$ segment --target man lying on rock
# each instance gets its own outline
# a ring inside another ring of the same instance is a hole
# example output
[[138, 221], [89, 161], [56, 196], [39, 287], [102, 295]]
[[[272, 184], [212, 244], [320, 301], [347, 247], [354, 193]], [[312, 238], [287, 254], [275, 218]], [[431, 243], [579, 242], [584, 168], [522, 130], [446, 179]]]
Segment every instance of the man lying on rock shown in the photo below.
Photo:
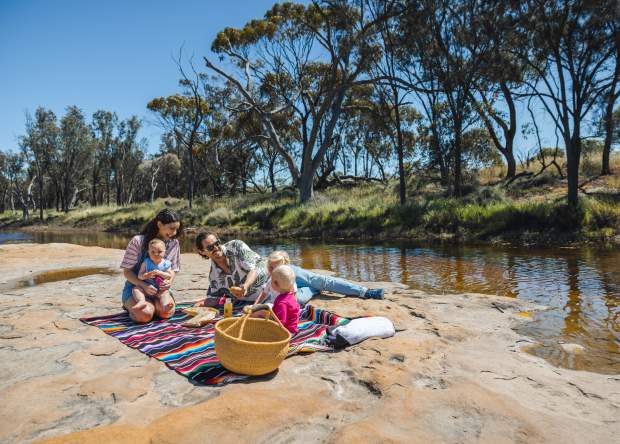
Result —
[[[216, 234], [208, 232], [200, 232], [196, 238], [195, 244], [199, 255], [206, 259], [211, 259], [212, 264], [209, 275], [209, 285], [206, 299], [199, 305], [214, 306], [222, 303], [221, 298], [231, 296], [242, 301], [255, 302], [264, 289], [269, 277], [268, 267], [276, 268], [278, 265], [291, 264], [287, 252], [280, 251], [270, 254], [268, 263], [258, 254], [252, 250], [242, 240], [231, 240], [223, 244]], [[317, 295], [322, 291], [329, 291], [335, 293], [369, 299], [383, 299], [384, 289], [370, 289], [343, 279], [311, 272], [295, 265], [290, 265], [296, 276], [297, 300], [301, 306], [307, 304], [312, 297]]]

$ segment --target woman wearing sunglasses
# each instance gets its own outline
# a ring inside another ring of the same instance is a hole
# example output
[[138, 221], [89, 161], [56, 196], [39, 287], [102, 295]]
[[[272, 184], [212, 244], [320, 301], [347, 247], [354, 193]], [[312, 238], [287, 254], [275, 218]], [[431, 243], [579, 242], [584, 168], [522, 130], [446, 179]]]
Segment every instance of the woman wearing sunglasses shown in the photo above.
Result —
[[252, 250], [242, 240], [232, 240], [222, 244], [216, 235], [212, 233], [205, 232], [198, 234], [196, 240], [196, 246], [199, 255], [206, 259], [212, 259], [209, 276], [209, 286], [204, 306], [216, 306], [221, 298], [231, 296], [239, 300], [251, 302], [257, 299], [268, 277], [264, 259]]

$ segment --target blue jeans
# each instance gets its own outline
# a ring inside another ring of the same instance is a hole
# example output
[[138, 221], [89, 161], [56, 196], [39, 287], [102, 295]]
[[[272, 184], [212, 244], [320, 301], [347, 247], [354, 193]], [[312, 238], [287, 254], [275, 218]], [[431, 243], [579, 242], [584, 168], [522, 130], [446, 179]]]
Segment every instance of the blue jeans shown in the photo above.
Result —
[[325, 275], [314, 273], [294, 265], [291, 265], [296, 277], [297, 293], [296, 297], [298, 302], [301, 306], [305, 305], [312, 297], [318, 294], [322, 291], [328, 291], [349, 296], [364, 297], [367, 288], [343, 279]]

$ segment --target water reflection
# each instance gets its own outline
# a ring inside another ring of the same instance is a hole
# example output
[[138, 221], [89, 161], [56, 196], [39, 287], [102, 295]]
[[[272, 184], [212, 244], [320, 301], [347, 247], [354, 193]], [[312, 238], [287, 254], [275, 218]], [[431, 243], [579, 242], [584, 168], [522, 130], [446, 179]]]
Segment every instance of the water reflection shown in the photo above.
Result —
[[[540, 345], [532, 348], [530, 352], [564, 367], [610, 373], [620, 373], [620, 253], [617, 249], [607, 250], [589, 248], [569, 249], [516, 248], [495, 246], [383, 245], [331, 244], [306, 242], [265, 244], [248, 240], [252, 248], [264, 256], [275, 249], [284, 249], [289, 253], [294, 262], [304, 267], [331, 270], [343, 277], [366, 281], [387, 281], [403, 283], [413, 288], [433, 293], [450, 293], [471, 292], [516, 297], [549, 307], [549, 310], [533, 313], [531, 321], [518, 328], [520, 332], [535, 339]], [[11, 241], [11, 233], [0, 233], [0, 242], [64, 242], [124, 249], [131, 236], [102, 233], [90, 234], [60, 233], [17, 233]], [[586, 348], [583, 353], [566, 353], [560, 343], [577, 343]], [[186, 252], [193, 250], [193, 236], [189, 236], [182, 242], [182, 249]]]
[[105, 267], [86, 267], [84, 268], [68, 268], [57, 270], [52, 270], [34, 274], [25, 279], [18, 280], [2, 285], [2, 290], [30, 287], [47, 283], [57, 282], [65, 280], [75, 279], [81, 277], [98, 274], [111, 275], [115, 275], [120, 273], [120, 270], [116, 269], [112, 269]]
[[[332, 245], [282, 245], [259, 246], [260, 253], [266, 254], [274, 248], [286, 249], [298, 264], [308, 268], [319, 268], [332, 270], [342, 276], [367, 281], [390, 281], [404, 283], [414, 288], [434, 293], [474, 292], [521, 298], [548, 307], [547, 311], [537, 312], [531, 317], [532, 321], [518, 328], [519, 332], [534, 338], [540, 345], [529, 351], [562, 367], [612, 373], [620, 372], [620, 278], [618, 271], [620, 256], [617, 250], [573, 249], [540, 249], [452, 246], [444, 247]], [[561, 347], [563, 343], [579, 344], [585, 348], [584, 352], [567, 352]]]

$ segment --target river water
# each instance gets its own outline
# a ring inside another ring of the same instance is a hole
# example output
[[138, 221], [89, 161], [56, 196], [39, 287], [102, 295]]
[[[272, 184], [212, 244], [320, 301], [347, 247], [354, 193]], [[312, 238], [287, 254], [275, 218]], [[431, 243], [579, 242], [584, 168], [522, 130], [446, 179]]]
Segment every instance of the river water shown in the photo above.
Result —
[[[587, 247], [569, 248], [521, 248], [502, 246], [424, 245], [381, 244], [375, 245], [304, 242], [261, 243], [248, 242], [254, 250], [264, 255], [275, 249], [287, 250], [293, 261], [303, 267], [332, 270], [342, 277], [365, 281], [388, 281], [406, 284], [412, 288], [440, 294], [471, 292], [513, 297], [548, 306], [549, 310], [521, 314], [532, 319], [517, 329], [531, 338], [538, 344], [529, 347], [528, 352], [546, 359], [555, 365], [578, 370], [586, 370], [610, 374], [620, 373], [620, 252], [618, 248], [608, 249]], [[0, 243], [29, 242], [45, 243], [64, 242], [113, 248], [125, 248], [130, 236], [104, 233], [0, 232]], [[565, 351], [566, 344], [578, 344], [584, 347], [582, 352]], [[192, 236], [183, 241], [183, 251], [192, 251]]]

